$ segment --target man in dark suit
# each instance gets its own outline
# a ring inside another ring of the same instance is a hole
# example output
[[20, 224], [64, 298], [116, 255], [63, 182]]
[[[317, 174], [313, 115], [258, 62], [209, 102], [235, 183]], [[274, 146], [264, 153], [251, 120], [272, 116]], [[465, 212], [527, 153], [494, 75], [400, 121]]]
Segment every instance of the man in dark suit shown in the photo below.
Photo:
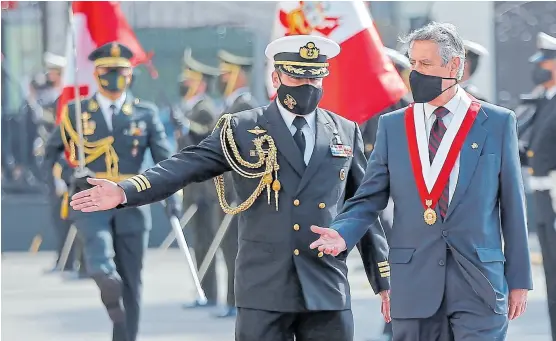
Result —
[[475, 100], [457, 84], [462, 75], [465, 57], [463, 42], [453, 25], [445, 23], [431, 23], [410, 34], [404, 41], [409, 47], [409, 56], [412, 66], [410, 84], [415, 102], [406, 108], [381, 116], [375, 148], [369, 160], [364, 180], [354, 196], [349, 200], [329, 228], [311, 227], [320, 237], [310, 248], [333, 255], [352, 248], [392, 197], [395, 205], [394, 226], [388, 241], [391, 278], [393, 341], [485, 341], [505, 339], [509, 321], [518, 317], [525, 311], [528, 291], [533, 288], [528, 246], [524, 191], [519, 162], [515, 114], [509, 110]]
[[[542, 102], [534, 120], [529, 148], [527, 152], [529, 171], [533, 181], [538, 177], [544, 177], [556, 170], [556, 155], [555, 151], [556, 139], [556, 38], [540, 32], [537, 42], [539, 51], [529, 60], [535, 65], [533, 77], [536, 84], [540, 84], [545, 90]], [[533, 197], [533, 203], [537, 225], [536, 227], [542, 254], [546, 282], [548, 307], [552, 332], [552, 340], [556, 341], [556, 247], [556, 229], [555, 224], [556, 216], [553, 199], [545, 188], [534, 192]]]
[[[94, 75], [98, 82], [99, 90], [92, 97], [81, 100], [81, 118], [84, 138], [84, 162], [88, 172], [99, 178], [119, 181], [130, 178], [138, 173], [144, 160], [145, 152], [148, 147], [155, 161], [162, 161], [171, 155], [165, 133], [154, 105], [134, 98], [127, 88], [131, 79], [132, 69], [130, 61], [133, 55], [130, 49], [114, 41], [97, 48], [89, 56], [95, 67]], [[136, 341], [140, 314], [143, 258], [146, 250], [151, 223], [150, 207], [146, 206], [88, 214], [71, 210], [70, 217], [84, 242], [87, 269], [99, 288], [102, 301], [113, 323], [113, 341]], [[45, 158], [45, 168], [50, 169], [62, 151], [66, 150], [69, 155], [69, 162], [74, 165], [78, 163], [79, 145], [75, 122], [75, 103], [70, 103], [62, 114], [62, 121], [48, 141]], [[62, 177], [78, 191], [88, 186], [82, 178], [73, 178], [70, 171], [62, 172]], [[172, 199], [167, 206], [171, 214], [178, 215], [178, 205]], [[147, 188], [148, 182], [141, 177], [131, 180], [140, 188]]]
[[[274, 61], [273, 83], [277, 90], [277, 99], [267, 106], [224, 116], [213, 133], [199, 144], [185, 149], [178, 154], [140, 175], [118, 183], [99, 179], [89, 179], [95, 188], [73, 195], [71, 204], [74, 209], [86, 212], [99, 212], [117, 207], [132, 207], [158, 201], [191, 182], [200, 182], [214, 177], [219, 198], [226, 213], [239, 214], [239, 250], [236, 262], [235, 294], [238, 311], [236, 322], [236, 341], [315, 340], [324, 341], [353, 341], [353, 319], [345, 253], [338, 258], [307, 248], [314, 235], [309, 228], [310, 224], [331, 222], [343, 202], [355, 192], [363, 176], [365, 162], [360, 131], [357, 124], [317, 107], [322, 94], [322, 78], [328, 75], [328, 59], [338, 55], [340, 48], [336, 43], [323, 37], [298, 35], [281, 38], [270, 43], [265, 54]], [[387, 295], [389, 270], [385, 236], [380, 224], [373, 224], [360, 242], [374, 289], [384, 297], [383, 308], [388, 319]], [[239, 205], [231, 208], [224, 197], [225, 181], [221, 175], [231, 170]]]
[[[184, 64], [185, 68], [181, 76], [180, 91], [183, 96], [181, 110], [175, 108], [172, 112], [172, 116], [176, 130], [177, 141], [179, 150], [191, 145], [197, 145], [212, 132], [219, 115], [212, 100], [207, 94], [207, 90], [219, 74], [216, 57], [212, 63], [205, 58], [202, 63], [190, 48], [184, 52]], [[219, 223], [220, 209], [216, 195], [213, 180], [208, 180], [202, 183], [193, 183], [184, 188], [183, 206], [186, 210], [192, 204], [197, 205], [197, 211], [192, 217], [188, 224], [188, 236], [192, 236], [191, 245], [195, 252], [197, 267], [203, 261], [214, 238], [216, 229]], [[201, 283], [208, 302], [195, 301], [184, 305], [185, 308], [194, 308], [204, 306], [215, 306], [217, 301], [217, 278], [214, 263], [208, 269]]]
[[[218, 81], [219, 87], [224, 97], [224, 113], [229, 113], [231, 114], [252, 109], [258, 106], [250, 91], [249, 84], [249, 78], [253, 62], [251, 49], [236, 49], [229, 47], [219, 51], [218, 55], [220, 60], [220, 70], [221, 74]], [[236, 315], [234, 283], [235, 273], [235, 262], [238, 251], [238, 217], [236, 214], [232, 219], [224, 236], [220, 246], [222, 250], [226, 264], [227, 270], [227, 287], [226, 304], [221, 311], [215, 314], [216, 317], [231, 317]], [[234, 193], [231, 189], [225, 194], [229, 198], [234, 198]], [[223, 176], [229, 181], [232, 180], [231, 173], [227, 173]], [[222, 210], [220, 210], [220, 217], [222, 220], [224, 216]]]

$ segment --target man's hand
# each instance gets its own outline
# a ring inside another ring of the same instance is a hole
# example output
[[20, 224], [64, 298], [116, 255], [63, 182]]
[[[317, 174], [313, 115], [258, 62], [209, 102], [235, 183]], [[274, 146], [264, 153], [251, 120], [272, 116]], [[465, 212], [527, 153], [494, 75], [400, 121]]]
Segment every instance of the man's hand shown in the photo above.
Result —
[[125, 198], [123, 189], [119, 187], [116, 183], [108, 180], [92, 178], [88, 178], [87, 182], [95, 187], [80, 192], [73, 195], [70, 204], [74, 210], [79, 210], [83, 212], [91, 212], [107, 210], [114, 208], [123, 202]]
[[509, 320], [513, 320], [517, 318], [525, 312], [527, 304], [527, 299], [528, 289], [512, 289], [509, 294], [509, 309], [508, 316]]
[[313, 225], [311, 227], [311, 231], [320, 235], [320, 238], [311, 244], [310, 247], [312, 249], [318, 248], [318, 250], [330, 255], [336, 256], [343, 251], [347, 249], [345, 241], [339, 234], [336, 230], [328, 228], [324, 228]]
[[391, 322], [390, 309], [390, 303], [389, 290], [384, 290], [379, 293], [381, 297], [382, 302], [381, 305], [381, 312], [383, 316], [386, 323], [390, 323]]

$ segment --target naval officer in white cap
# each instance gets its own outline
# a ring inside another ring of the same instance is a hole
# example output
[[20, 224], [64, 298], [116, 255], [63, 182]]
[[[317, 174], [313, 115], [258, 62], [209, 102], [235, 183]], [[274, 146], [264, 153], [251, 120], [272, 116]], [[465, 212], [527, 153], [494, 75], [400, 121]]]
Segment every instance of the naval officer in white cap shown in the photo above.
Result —
[[[239, 250], [236, 260], [235, 294], [237, 308], [236, 341], [285, 341], [289, 340], [318, 341], [353, 341], [353, 333], [350, 290], [347, 275], [346, 252], [335, 257], [308, 248], [315, 237], [309, 226], [329, 224], [341, 208], [345, 200], [353, 195], [363, 179], [366, 163], [361, 135], [357, 124], [318, 107], [323, 92], [321, 80], [329, 74], [329, 60], [340, 52], [339, 45], [328, 39], [316, 36], [300, 35], [281, 38], [270, 43], [265, 52], [275, 66], [272, 79], [278, 97], [267, 106], [223, 116], [215, 131], [197, 145], [191, 146], [134, 178], [117, 183], [99, 179], [95, 188], [73, 195], [72, 208], [87, 212], [142, 205], [161, 200], [192, 182], [201, 182], [215, 177], [219, 200], [226, 213], [238, 214]], [[376, 293], [381, 292], [384, 312], [388, 312], [389, 266], [387, 260], [387, 246], [382, 227], [377, 222], [358, 243], [368, 277]], [[225, 196], [225, 180], [220, 176], [228, 171], [232, 171], [239, 207], [230, 207]], [[149, 186], [136, 186], [139, 180]]]

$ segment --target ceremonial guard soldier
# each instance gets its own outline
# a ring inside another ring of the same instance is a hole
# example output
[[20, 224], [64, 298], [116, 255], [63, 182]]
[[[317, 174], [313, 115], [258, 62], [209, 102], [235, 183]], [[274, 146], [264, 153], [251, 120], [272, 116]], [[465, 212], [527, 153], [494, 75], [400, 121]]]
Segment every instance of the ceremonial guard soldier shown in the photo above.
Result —
[[[133, 97], [127, 89], [132, 75], [131, 59], [133, 55], [129, 48], [113, 41], [98, 48], [87, 57], [95, 64], [94, 75], [100, 89], [93, 96], [80, 102], [85, 162], [88, 172], [98, 178], [119, 181], [132, 178], [131, 182], [144, 189], [152, 187], [150, 181], [142, 176], [132, 177], [140, 171], [145, 152], [148, 147], [155, 161], [163, 160], [171, 156], [163, 126], [159, 121], [156, 106]], [[102, 301], [113, 323], [113, 341], [135, 341], [137, 336], [141, 302], [141, 272], [151, 226], [150, 208], [146, 206], [90, 214], [71, 210], [69, 214], [84, 242], [88, 272], [99, 287]], [[45, 158], [51, 165], [63, 149], [69, 153], [69, 163], [78, 163], [80, 137], [76, 131], [75, 103], [70, 103], [62, 113], [62, 120], [55, 134], [49, 139]], [[70, 172], [61, 175], [72, 183], [76, 191], [84, 189], [83, 179], [70, 179]], [[168, 206], [171, 214], [178, 215], [178, 205], [171, 199]]]
[[[201, 63], [200, 59], [194, 55], [192, 49], [187, 49], [184, 54], [184, 70], [181, 77], [180, 90], [183, 95], [184, 104], [182, 110], [173, 110], [173, 119], [176, 124], [178, 149], [180, 150], [188, 146], [198, 144], [211, 133], [219, 117], [212, 99], [206, 93], [219, 74], [216, 57], [212, 63], [208, 62], [206, 56]], [[213, 180], [208, 180], [202, 183], [193, 183], [184, 188], [183, 203], [184, 210], [194, 204], [197, 205], [197, 210], [188, 223], [188, 236], [192, 236], [191, 245], [195, 252], [195, 256], [198, 267], [205, 258], [210, 245], [214, 238], [216, 229], [220, 222], [219, 218], [221, 211], [216, 194]], [[207, 298], [206, 302], [195, 301], [184, 306], [190, 308], [204, 306], [215, 306], [217, 301], [217, 279], [215, 265], [211, 264], [201, 282], [201, 284]]]
[[[529, 60], [536, 65], [533, 72], [533, 81], [544, 88], [544, 96], [535, 115], [529, 148], [527, 152], [529, 171], [533, 181], [538, 177], [545, 177], [556, 170], [556, 154], [555, 150], [556, 142], [556, 38], [540, 32], [537, 41], [539, 51]], [[556, 229], [555, 225], [556, 215], [553, 202], [556, 198], [552, 198], [549, 191], [545, 189], [534, 191], [533, 198], [533, 203], [535, 215], [537, 234], [541, 247], [547, 292], [547, 300], [552, 332], [552, 340], [556, 341], [556, 247]]]
[[[74, 195], [71, 204], [74, 209], [86, 212], [98, 212], [119, 207], [134, 207], [158, 201], [191, 182], [200, 182], [214, 177], [220, 202], [226, 213], [239, 214], [239, 250], [236, 262], [235, 294], [238, 311], [236, 322], [236, 341], [305, 340], [334, 341], [353, 340], [353, 321], [346, 262], [347, 252], [335, 258], [308, 248], [309, 243], [315, 237], [308, 226], [317, 223], [330, 223], [345, 199], [351, 197], [361, 182], [366, 164], [360, 131], [357, 124], [317, 107], [322, 94], [322, 78], [328, 75], [328, 59], [337, 55], [341, 49], [334, 41], [318, 36], [297, 35], [280, 38], [270, 43], [265, 52], [276, 68], [272, 75], [273, 84], [277, 89], [277, 99], [267, 106], [223, 116], [212, 134], [196, 146], [191, 146], [142, 174], [117, 183], [108, 180], [88, 179], [96, 187]], [[385, 297], [388, 286], [389, 269], [386, 242], [381, 224], [372, 224], [361, 243], [373, 287]], [[231, 208], [225, 196], [225, 182], [221, 174], [231, 171], [239, 204]], [[384, 313], [388, 314], [388, 302], [384, 300]]]
[[[252, 51], [250, 48], [239, 49], [239, 48], [228, 47], [222, 49], [217, 53], [220, 60], [220, 69], [219, 86], [224, 98], [224, 113], [232, 114], [252, 109], [258, 106], [250, 91], [249, 82], [249, 78], [253, 64]], [[220, 245], [225, 259], [227, 270], [227, 287], [226, 304], [221, 311], [216, 313], [215, 317], [230, 317], [236, 315], [234, 284], [235, 272], [235, 262], [238, 251], [238, 216], [234, 215]], [[234, 193], [230, 188], [226, 193], [226, 197], [233, 198]], [[231, 176], [229, 172], [224, 175], [226, 180], [231, 181]]]
[[471, 83], [471, 79], [475, 73], [479, 65], [481, 58], [482, 58], [488, 55], [488, 50], [481, 45], [473, 41], [468, 40], [464, 40], [464, 46], [466, 53], [466, 57], [463, 76], [462, 75], [461, 85], [464, 90], [479, 100], [486, 101], [485, 97], [481, 94], [479, 90], [475, 85]]

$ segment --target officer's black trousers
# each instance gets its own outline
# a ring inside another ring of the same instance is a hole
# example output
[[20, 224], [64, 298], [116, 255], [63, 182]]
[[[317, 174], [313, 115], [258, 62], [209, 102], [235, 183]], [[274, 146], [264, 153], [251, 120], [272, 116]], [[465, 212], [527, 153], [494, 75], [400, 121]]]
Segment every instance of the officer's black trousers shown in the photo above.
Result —
[[547, 292], [547, 299], [549, 315], [552, 333], [552, 340], [556, 341], [556, 237], [555, 220], [556, 216], [553, 211], [550, 197], [548, 192], [539, 192], [534, 195], [534, 203], [536, 207], [537, 234], [541, 248]]
[[354, 328], [352, 310], [332, 311], [314, 311], [294, 313], [287, 313], [245, 308], [239, 307], [236, 322], [235, 341], [336, 341], [352, 341], [354, 336]]

